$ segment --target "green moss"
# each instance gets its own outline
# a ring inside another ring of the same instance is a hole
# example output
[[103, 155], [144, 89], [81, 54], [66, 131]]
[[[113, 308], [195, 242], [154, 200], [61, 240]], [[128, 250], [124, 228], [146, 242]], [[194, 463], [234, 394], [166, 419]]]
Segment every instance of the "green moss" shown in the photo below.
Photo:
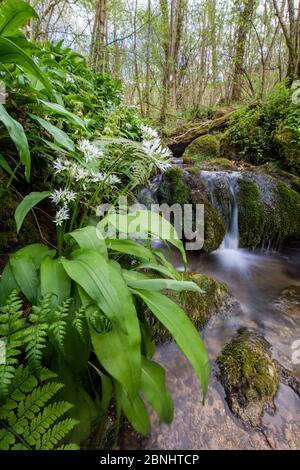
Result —
[[264, 176], [263, 184], [265, 192], [270, 199], [267, 203], [265, 197], [257, 183], [253, 180], [249, 180], [245, 179], [240, 182], [238, 195], [239, 219], [240, 243], [242, 247], [256, 248], [257, 247], [270, 245], [276, 248], [285, 243], [291, 240], [296, 240], [300, 239], [300, 195], [286, 184], [270, 176]]
[[274, 142], [277, 147], [280, 159], [284, 167], [289, 171], [295, 174], [300, 176], [300, 147], [296, 133], [296, 130], [291, 129], [281, 126], [281, 128], [275, 133], [273, 138]]
[[183, 162], [186, 163], [199, 162], [205, 160], [209, 158], [214, 158], [219, 156], [219, 143], [216, 137], [213, 135], [208, 134], [197, 138], [188, 146], [183, 155]]
[[249, 402], [264, 400], [268, 402], [274, 399], [279, 383], [279, 380], [275, 364], [271, 359], [266, 341], [263, 339], [246, 330], [241, 330], [224, 348], [218, 359], [218, 363], [220, 372], [220, 378], [228, 395], [236, 395], [240, 405], [245, 405]]
[[226, 158], [215, 158], [208, 160], [201, 163], [201, 167], [205, 167], [205, 169], [214, 170], [222, 169], [225, 170], [235, 170], [236, 168], [236, 163], [233, 161]]
[[242, 180], [239, 185], [238, 197], [239, 217], [240, 246], [245, 247], [254, 248], [260, 246], [262, 239], [262, 234], [264, 223], [264, 219], [265, 215], [263, 205], [260, 199], [260, 191], [258, 186], [254, 181]]
[[190, 189], [185, 180], [183, 171], [178, 167], [172, 167], [164, 174], [158, 192], [158, 197], [162, 202], [167, 204], [172, 205], [176, 203], [181, 204], [186, 204], [190, 202], [191, 194]]
[[222, 242], [225, 236], [226, 231], [226, 227], [223, 221], [207, 199], [199, 191], [195, 191], [192, 196], [192, 200], [194, 204], [204, 204], [204, 241], [203, 250], [208, 253], [210, 253], [218, 249]]

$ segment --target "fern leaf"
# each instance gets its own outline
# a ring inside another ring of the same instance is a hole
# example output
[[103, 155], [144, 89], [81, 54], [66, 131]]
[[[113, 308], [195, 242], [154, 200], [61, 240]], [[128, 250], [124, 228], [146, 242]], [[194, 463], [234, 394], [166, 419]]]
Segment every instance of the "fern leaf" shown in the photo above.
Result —
[[39, 450], [51, 450], [63, 440], [66, 436], [74, 427], [79, 422], [71, 418], [68, 418], [62, 421], [61, 421], [56, 424], [43, 435], [41, 439], [40, 446], [35, 449]]

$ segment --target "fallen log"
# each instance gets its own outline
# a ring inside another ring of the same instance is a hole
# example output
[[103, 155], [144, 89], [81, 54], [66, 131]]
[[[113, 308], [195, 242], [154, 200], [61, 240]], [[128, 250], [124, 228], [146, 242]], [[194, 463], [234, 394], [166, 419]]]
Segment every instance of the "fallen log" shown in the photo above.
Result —
[[175, 129], [172, 133], [164, 137], [164, 143], [170, 148], [173, 153], [175, 157], [180, 157], [183, 153], [186, 147], [194, 140], [199, 137], [207, 134], [217, 130], [223, 130], [227, 125], [231, 117], [236, 111], [233, 111], [224, 116], [216, 119], [210, 120], [200, 124], [188, 126], [184, 126], [180, 128]]

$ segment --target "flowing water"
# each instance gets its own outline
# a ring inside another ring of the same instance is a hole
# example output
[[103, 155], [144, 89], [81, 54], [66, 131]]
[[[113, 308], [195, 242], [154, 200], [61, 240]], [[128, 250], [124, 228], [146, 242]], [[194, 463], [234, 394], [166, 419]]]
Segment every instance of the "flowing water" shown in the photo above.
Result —
[[[225, 402], [223, 388], [216, 379], [215, 368], [215, 360], [226, 342], [235, 335], [239, 328], [245, 327], [263, 334], [270, 343], [273, 357], [300, 378], [300, 365], [292, 362], [293, 342], [300, 340], [300, 306], [297, 301], [292, 307], [284, 301], [276, 301], [281, 291], [289, 286], [300, 286], [300, 249], [296, 247], [280, 253], [247, 251], [239, 248], [238, 217], [238, 209], [235, 190], [238, 173], [230, 178], [226, 172], [225, 179], [230, 195], [229, 221], [226, 236], [219, 250], [209, 255], [192, 252], [188, 253], [188, 267], [189, 271], [210, 275], [229, 287], [237, 302], [236, 307], [227, 314], [217, 315], [212, 319], [201, 333], [207, 348], [213, 368], [210, 381], [208, 397], [205, 406], [201, 404], [199, 384], [191, 367], [173, 342], [158, 348], [156, 358], [167, 370], [168, 384], [174, 398], [175, 410], [175, 417], [171, 427], [159, 425], [156, 417], [152, 416], [153, 427], [149, 438], [143, 443], [143, 447], [149, 449], [248, 449], [279, 448], [287, 449], [300, 448], [300, 398], [288, 387], [281, 384], [275, 400], [276, 412], [272, 415], [265, 412], [261, 430], [246, 429], [242, 423], [232, 415]], [[183, 269], [181, 259], [177, 253], [173, 253], [172, 261], [178, 270]], [[207, 185], [213, 184], [211, 175], [207, 175]]]

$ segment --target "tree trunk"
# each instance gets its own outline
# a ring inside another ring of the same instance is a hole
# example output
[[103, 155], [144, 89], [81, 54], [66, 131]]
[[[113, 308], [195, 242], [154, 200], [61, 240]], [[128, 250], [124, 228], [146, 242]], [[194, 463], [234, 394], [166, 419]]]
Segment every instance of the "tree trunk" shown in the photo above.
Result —
[[253, 15], [254, 10], [255, 0], [243, 0], [242, 5], [242, 10], [239, 15], [237, 35], [233, 77], [230, 98], [231, 101], [240, 101], [242, 96], [242, 84], [244, 72], [244, 68], [245, 52], [247, 37], [250, 27], [250, 22]]
[[94, 71], [100, 73], [104, 73], [105, 69], [105, 56], [106, 34], [106, 0], [98, 0], [95, 17], [92, 34], [91, 46], [90, 51], [90, 64]]

